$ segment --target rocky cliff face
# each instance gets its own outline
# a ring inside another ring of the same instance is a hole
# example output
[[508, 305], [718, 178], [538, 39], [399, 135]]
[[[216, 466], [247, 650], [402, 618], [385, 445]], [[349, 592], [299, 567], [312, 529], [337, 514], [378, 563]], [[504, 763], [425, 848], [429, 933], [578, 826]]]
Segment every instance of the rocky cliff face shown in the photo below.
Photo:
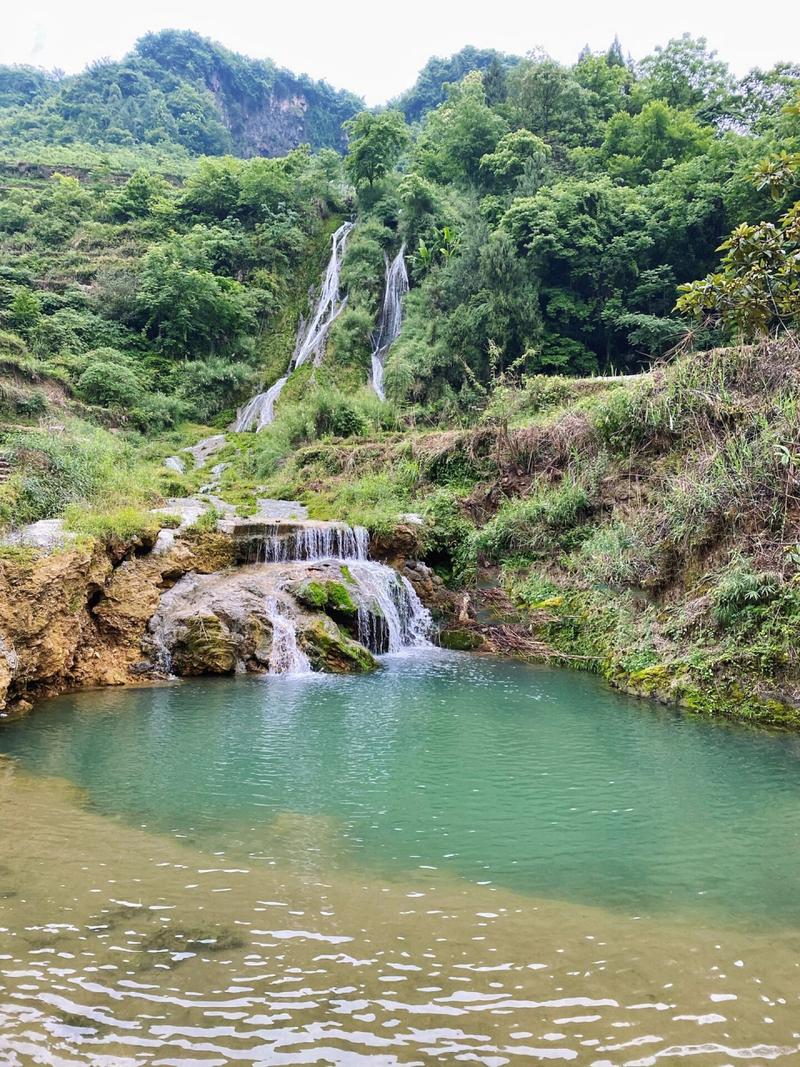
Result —
[[150, 546], [138, 544], [110, 549], [94, 541], [78, 542], [48, 554], [23, 550], [5, 553], [0, 562], [0, 717], [26, 713], [35, 700], [69, 689], [122, 684], [136, 679], [142, 659], [142, 638], [164, 590], [189, 571], [208, 572], [232, 561], [231, 545], [226, 538], [211, 534], [199, 539], [176, 541], [168, 553], [156, 554], [146, 551]]
[[[387, 567], [366, 560], [284, 559], [283, 543], [302, 554], [331, 532], [329, 524], [278, 523], [259, 551], [269, 546], [278, 562], [250, 564], [249, 525], [243, 521], [241, 530], [199, 532], [189, 527], [153, 542], [104, 545], [90, 539], [34, 548], [6, 545], [0, 553], [0, 719], [27, 713], [35, 701], [69, 689], [121, 685], [170, 674], [187, 675], [298, 670], [356, 672], [372, 670], [378, 665], [373, 655], [424, 637], [427, 616], [405, 580]], [[397, 549], [398, 570], [432, 603], [441, 592], [428, 568], [409, 560]]]

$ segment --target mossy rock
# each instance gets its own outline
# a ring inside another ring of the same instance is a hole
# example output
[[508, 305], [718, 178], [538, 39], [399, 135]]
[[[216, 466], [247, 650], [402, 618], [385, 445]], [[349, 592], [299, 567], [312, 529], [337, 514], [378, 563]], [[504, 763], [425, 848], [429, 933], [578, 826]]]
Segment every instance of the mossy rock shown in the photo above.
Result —
[[364, 673], [377, 669], [378, 663], [374, 656], [363, 646], [344, 634], [330, 618], [318, 617], [298, 635], [300, 643], [314, 670], [331, 673]]
[[235, 565], [236, 559], [236, 547], [232, 538], [226, 534], [217, 532], [212, 530], [208, 531], [193, 529], [188, 529], [179, 536], [190, 548], [193, 555], [193, 569], [202, 574], [212, 574], [229, 568]]
[[484, 639], [481, 634], [469, 629], [445, 629], [440, 634], [440, 645], [447, 649], [455, 651], [475, 651], [483, 647]]
[[186, 621], [173, 650], [173, 665], [176, 672], [181, 675], [224, 674], [232, 673], [236, 667], [237, 660], [236, 647], [231, 635], [216, 616], [197, 616]]
[[289, 590], [298, 602], [313, 610], [323, 611], [350, 619], [358, 614], [358, 606], [353, 599], [345, 585], [335, 580], [318, 581], [313, 579], [309, 579], [290, 587]]

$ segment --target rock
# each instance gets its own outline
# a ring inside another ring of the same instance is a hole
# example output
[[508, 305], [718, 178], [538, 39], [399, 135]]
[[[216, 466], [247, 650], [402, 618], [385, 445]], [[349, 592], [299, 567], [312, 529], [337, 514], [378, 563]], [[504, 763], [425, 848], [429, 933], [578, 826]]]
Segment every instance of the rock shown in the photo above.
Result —
[[321, 615], [299, 631], [299, 642], [310, 661], [313, 669], [333, 673], [366, 672], [376, 669], [379, 665], [373, 655], [363, 646], [354, 640], [344, 635], [333, 620]]
[[337, 672], [372, 670], [378, 665], [369, 651], [340, 629], [333, 615], [353, 620], [358, 615], [358, 605], [344, 583], [340, 565], [327, 561], [316, 564], [290, 563], [273, 567], [245, 566], [220, 573], [186, 575], [173, 588], [164, 593], [151, 619], [145, 647], [155, 660], [166, 653], [171, 660], [171, 670], [176, 674], [228, 673], [237, 668], [258, 672], [270, 670], [277, 613], [282, 623], [288, 618], [297, 648], [307, 656], [314, 670]]
[[233, 673], [237, 664], [237, 643], [233, 636], [220, 619], [213, 615], [196, 615], [186, 620], [178, 630], [172, 649], [173, 669], [181, 675], [224, 674]]
[[481, 634], [473, 630], [462, 628], [443, 629], [440, 634], [440, 645], [447, 649], [455, 651], [476, 651], [484, 645], [484, 639]]

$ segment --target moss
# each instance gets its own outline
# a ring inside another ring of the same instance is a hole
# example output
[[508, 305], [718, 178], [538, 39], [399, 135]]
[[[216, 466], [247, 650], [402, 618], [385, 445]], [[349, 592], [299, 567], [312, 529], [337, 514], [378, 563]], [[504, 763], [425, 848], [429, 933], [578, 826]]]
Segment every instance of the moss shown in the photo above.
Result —
[[378, 664], [373, 655], [363, 646], [343, 634], [332, 620], [319, 618], [300, 633], [300, 641], [314, 669], [334, 673], [365, 673], [377, 668]]
[[173, 651], [173, 664], [177, 673], [183, 675], [216, 674], [232, 673], [236, 666], [236, 651], [234, 642], [218, 618], [214, 616], [199, 616], [187, 620]]
[[358, 608], [346, 587], [341, 583], [334, 581], [329, 581], [326, 583], [327, 605], [330, 611], [350, 616], [357, 614]]
[[465, 629], [445, 629], [440, 634], [440, 642], [441, 646], [447, 649], [455, 651], [475, 651], [481, 648], [484, 643], [484, 639], [479, 633]]
[[332, 580], [322, 582], [311, 579], [290, 587], [291, 594], [302, 604], [314, 610], [325, 611], [333, 615], [338, 615], [351, 618], [357, 614], [358, 606], [353, 600], [347, 588], [342, 583]]

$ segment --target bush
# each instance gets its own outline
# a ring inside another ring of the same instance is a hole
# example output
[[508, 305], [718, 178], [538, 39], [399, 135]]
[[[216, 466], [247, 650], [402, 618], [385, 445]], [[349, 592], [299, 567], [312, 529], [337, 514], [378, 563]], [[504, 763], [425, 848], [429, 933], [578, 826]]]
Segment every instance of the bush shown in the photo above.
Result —
[[77, 389], [82, 398], [88, 402], [107, 407], [116, 407], [131, 408], [141, 400], [143, 390], [138, 377], [129, 367], [115, 362], [97, 361], [91, 363], [83, 372], [78, 380]]
[[570, 479], [565, 479], [557, 488], [540, 490], [530, 497], [510, 499], [500, 509], [497, 515], [474, 537], [473, 546], [477, 552], [499, 562], [510, 555], [534, 558], [551, 551], [555, 545], [565, 548], [573, 548], [579, 539], [574, 536], [575, 529], [589, 513], [591, 508], [590, 496], [585, 487]]
[[779, 594], [783, 583], [781, 575], [775, 572], [754, 570], [749, 562], [740, 557], [733, 560], [728, 570], [723, 574], [712, 592], [713, 615], [721, 627], [747, 628], [754, 626], [763, 616], [765, 611]]

